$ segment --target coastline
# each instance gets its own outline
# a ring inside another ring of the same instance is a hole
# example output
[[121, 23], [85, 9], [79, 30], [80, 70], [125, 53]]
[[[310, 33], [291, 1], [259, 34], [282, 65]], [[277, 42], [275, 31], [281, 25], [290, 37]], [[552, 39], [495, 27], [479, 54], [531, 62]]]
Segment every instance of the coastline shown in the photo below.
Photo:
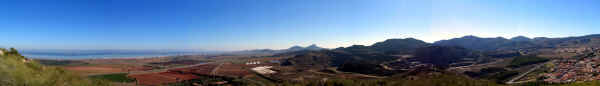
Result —
[[156, 58], [160, 58], [176, 56], [191, 55], [203, 55], [201, 54], [175, 54], [157, 55], [97, 55], [79, 56], [51, 56], [33, 55], [27, 55], [27, 54], [23, 56], [25, 56], [33, 59], [48, 60], [101, 60], [120, 59], [141, 59]]

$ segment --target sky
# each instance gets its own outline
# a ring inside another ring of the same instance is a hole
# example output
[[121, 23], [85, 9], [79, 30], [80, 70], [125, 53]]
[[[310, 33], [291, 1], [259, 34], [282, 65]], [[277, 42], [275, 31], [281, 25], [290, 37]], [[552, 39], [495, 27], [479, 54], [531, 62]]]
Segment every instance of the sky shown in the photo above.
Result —
[[600, 33], [600, 1], [596, 0], [2, 0], [0, 4], [0, 47], [14, 47], [22, 49], [193, 49], [216, 50], [241, 50], [270, 48], [271, 49], [282, 49], [297, 45], [305, 46], [313, 44], [328, 48], [343, 47], [353, 45], [367, 45], [393, 38], [416, 38], [429, 42], [471, 35], [483, 37], [502, 37], [509, 38], [520, 35], [530, 37], [556, 37], [579, 36]]

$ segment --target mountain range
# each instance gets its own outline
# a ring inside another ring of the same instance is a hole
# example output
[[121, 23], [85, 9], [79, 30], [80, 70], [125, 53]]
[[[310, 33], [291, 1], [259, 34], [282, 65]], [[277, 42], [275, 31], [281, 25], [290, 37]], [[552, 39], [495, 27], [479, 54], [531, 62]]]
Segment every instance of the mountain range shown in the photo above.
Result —
[[[523, 36], [517, 36], [509, 39], [501, 37], [486, 38], [469, 35], [458, 38], [454, 38], [446, 40], [442, 40], [436, 41], [432, 43], [428, 43], [418, 39], [413, 38], [395, 39], [388, 39], [384, 41], [375, 43], [369, 46], [359, 45], [354, 45], [346, 47], [340, 47], [335, 49], [344, 49], [347, 51], [364, 51], [370, 49], [374, 52], [388, 54], [404, 54], [413, 53], [415, 49], [421, 48], [427, 46], [445, 46], [460, 47], [472, 50], [485, 52], [490, 51], [514, 51], [522, 49], [530, 49], [553, 48], [562, 48], [585, 47], [600, 47], [600, 34], [594, 34], [585, 36], [567, 37], [557, 38], [539, 37], [531, 38]], [[305, 47], [299, 46], [293, 46], [289, 48], [280, 50], [264, 49], [251, 50], [241, 51], [247, 53], [282, 53], [298, 51], [309, 50], [314, 51], [323, 50], [327, 50], [326, 48], [322, 48], [314, 44]]]
[[[337, 67], [342, 71], [363, 73], [364, 74], [388, 74], [390, 70], [385, 70], [380, 64], [397, 61], [394, 59], [401, 59], [405, 56], [411, 57], [403, 60], [406, 61], [413, 61], [435, 65], [436, 67], [443, 68], [461, 63], [481, 63], [490, 62], [491, 58], [521, 56], [520, 50], [530, 50], [535, 51], [541, 49], [573, 48], [576, 47], [600, 47], [600, 35], [590, 35], [575, 37], [555, 38], [537, 37], [532, 39], [524, 36], [519, 36], [508, 39], [500, 37], [490, 38], [484, 38], [470, 35], [463, 37], [437, 41], [433, 43], [428, 43], [414, 38], [394, 39], [389, 39], [369, 46], [359, 45], [354, 45], [347, 47], [342, 47], [334, 49], [317, 51], [292, 51], [285, 53], [280, 53], [279, 56], [291, 56], [292, 58], [285, 59], [283, 62], [287, 64], [302, 67]], [[286, 50], [296, 50], [307, 49], [299, 46], [295, 46]]]
[[320, 47], [315, 44], [313, 44], [306, 47], [298, 46], [298, 45], [290, 47], [291, 48], [277, 50], [269, 49], [259, 49], [251, 50], [237, 51], [228, 53], [224, 53], [227, 54], [243, 55], [254, 54], [277, 54], [290, 52], [303, 51], [311, 51], [328, 50], [325, 48]]
[[531, 49], [536, 48], [554, 48], [577, 47], [600, 47], [600, 34], [593, 34], [595, 35], [590, 35], [574, 37], [554, 38], [538, 37], [531, 39], [523, 36], [519, 36], [509, 39], [504, 38], [500, 37], [492, 38], [482, 38], [474, 36], [466, 36], [459, 38], [455, 38], [447, 40], [442, 40], [434, 42], [433, 45], [446, 46], [458, 46], [476, 50], [484, 51], [505, 50]]

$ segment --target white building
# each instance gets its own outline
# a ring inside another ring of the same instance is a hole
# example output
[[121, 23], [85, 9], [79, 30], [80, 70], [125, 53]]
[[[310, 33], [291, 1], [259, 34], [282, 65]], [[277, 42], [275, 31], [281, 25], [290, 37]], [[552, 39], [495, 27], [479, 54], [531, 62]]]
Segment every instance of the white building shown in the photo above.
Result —
[[273, 67], [271, 66], [260, 66], [262, 67], [258, 67], [252, 68], [252, 70], [258, 73], [263, 74], [272, 74], [277, 72], [270, 69], [271, 68]]
[[261, 62], [259, 61], [250, 61], [245, 63], [247, 64], [245, 65], [252, 65], [261, 64]]

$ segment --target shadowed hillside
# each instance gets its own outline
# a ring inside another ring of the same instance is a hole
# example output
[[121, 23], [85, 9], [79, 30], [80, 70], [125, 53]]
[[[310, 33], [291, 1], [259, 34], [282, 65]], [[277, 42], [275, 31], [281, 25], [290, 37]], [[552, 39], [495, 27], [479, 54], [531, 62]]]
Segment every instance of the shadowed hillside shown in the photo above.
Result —
[[382, 42], [378, 42], [372, 45], [371, 47], [376, 50], [379, 51], [383, 52], [387, 54], [396, 54], [409, 53], [415, 49], [426, 46], [431, 45], [421, 40], [420, 40], [412, 38], [407, 38], [403, 39], [389, 39]]
[[284, 60], [284, 65], [291, 65], [295, 66], [299, 68], [316, 69], [323, 69], [327, 67], [339, 67], [339, 70], [343, 71], [360, 73], [364, 74], [368, 74], [383, 75], [388, 74], [392, 71], [385, 70], [379, 66], [380, 63], [392, 60], [396, 57], [389, 56], [382, 54], [377, 54], [355, 53], [349, 53], [345, 51], [335, 50], [325, 50], [323, 51], [306, 51], [306, 53], [298, 55], [292, 58]]
[[467, 61], [472, 61], [476, 60], [480, 58], [480, 55], [477, 53], [461, 47], [456, 47], [436, 46], [428, 46], [430, 47], [425, 47], [417, 49], [415, 55], [416, 58], [413, 58], [424, 63], [428, 63], [444, 68], [449, 66], [450, 64], [464, 60]]
[[447, 40], [441, 40], [432, 44], [442, 46], [458, 46], [476, 50], [484, 51], [505, 50], [519, 49], [530, 48], [546, 48], [569, 47], [600, 47], [600, 35], [596, 34], [591, 35], [573, 37], [555, 38], [537, 37], [533, 39], [528, 38], [523, 36], [518, 36], [510, 39], [506, 39], [501, 37], [491, 38], [482, 38], [474, 36], [466, 36], [459, 38], [455, 38]]

